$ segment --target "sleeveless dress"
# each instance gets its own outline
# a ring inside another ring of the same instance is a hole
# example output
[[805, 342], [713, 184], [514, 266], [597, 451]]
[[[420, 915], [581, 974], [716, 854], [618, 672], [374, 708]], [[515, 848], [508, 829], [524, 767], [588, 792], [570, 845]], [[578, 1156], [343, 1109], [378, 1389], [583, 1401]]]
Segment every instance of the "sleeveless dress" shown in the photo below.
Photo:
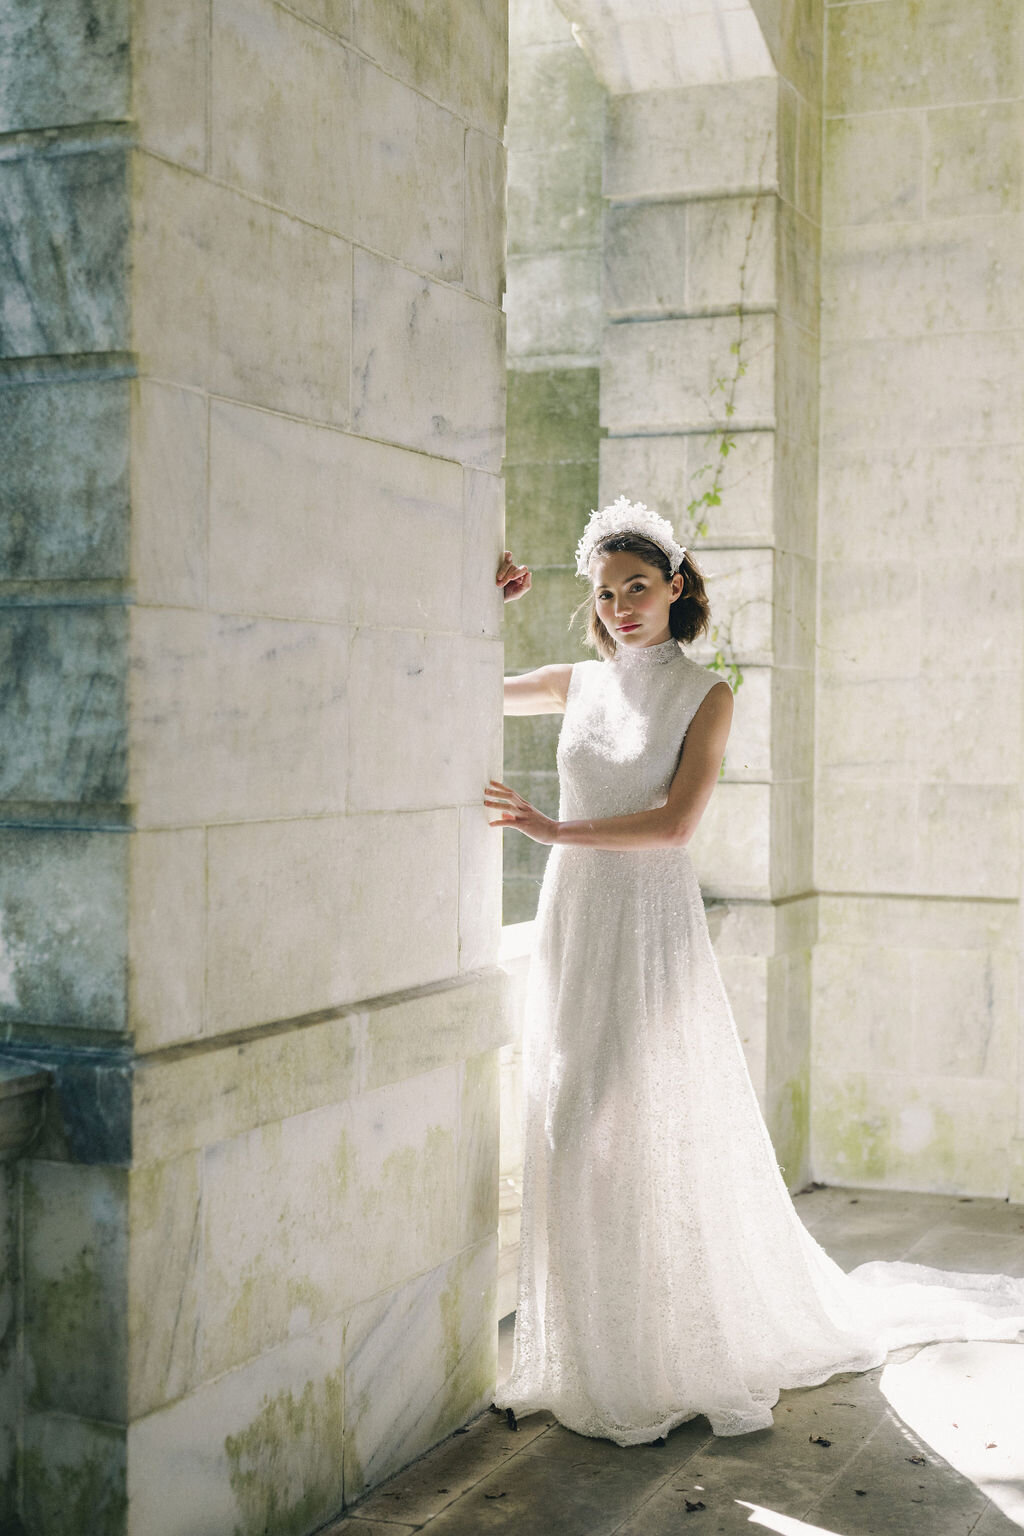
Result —
[[[564, 1427], [624, 1445], [650, 1442], [700, 1413], [719, 1437], [770, 1427], [780, 1389], [819, 1384], [835, 1373], [871, 1369], [900, 1345], [950, 1339], [1013, 1340], [1024, 1327], [1024, 1281], [1005, 1276], [960, 1273], [907, 1262], [870, 1261], [845, 1273], [802, 1225], [779, 1169], [711, 945], [700, 889], [686, 847], [615, 851], [556, 844], [550, 851], [539, 900], [525, 994], [523, 1199], [512, 1370], [493, 1402], [520, 1415], [547, 1408]], [[557, 752], [561, 820], [618, 815], [664, 804], [689, 722], [718, 677], [669, 641], [573, 665]]]

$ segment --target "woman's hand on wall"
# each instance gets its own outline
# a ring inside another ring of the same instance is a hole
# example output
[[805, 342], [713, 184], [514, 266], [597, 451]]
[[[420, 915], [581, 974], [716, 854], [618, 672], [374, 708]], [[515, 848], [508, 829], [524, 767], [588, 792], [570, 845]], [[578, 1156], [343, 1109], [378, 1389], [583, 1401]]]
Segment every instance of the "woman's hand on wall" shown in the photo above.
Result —
[[485, 793], [484, 805], [501, 810], [503, 814], [498, 819], [487, 822], [491, 826], [512, 826], [533, 840], [543, 844], [551, 845], [556, 841], [559, 822], [546, 816], [512, 788], [492, 778]]
[[516, 565], [511, 558], [511, 551], [505, 550], [495, 579], [503, 588], [503, 596], [505, 603], [520, 597], [531, 588], [531, 574], [528, 567]]

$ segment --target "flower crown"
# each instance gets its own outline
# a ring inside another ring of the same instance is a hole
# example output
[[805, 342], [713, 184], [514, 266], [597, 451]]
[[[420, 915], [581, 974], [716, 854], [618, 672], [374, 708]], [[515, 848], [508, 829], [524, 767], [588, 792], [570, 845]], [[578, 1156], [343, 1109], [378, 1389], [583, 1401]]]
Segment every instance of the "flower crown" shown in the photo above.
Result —
[[594, 509], [578, 544], [576, 552], [578, 575], [589, 575], [589, 561], [597, 545], [611, 535], [626, 533], [637, 534], [650, 541], [663, 551], [669, 559], [673, 574], [678, 571], [687, 550], [675, 540], [671, 523], [641, 502], [631, 503], [624, 495], [620, 495], [615, 502], [598, 511]]

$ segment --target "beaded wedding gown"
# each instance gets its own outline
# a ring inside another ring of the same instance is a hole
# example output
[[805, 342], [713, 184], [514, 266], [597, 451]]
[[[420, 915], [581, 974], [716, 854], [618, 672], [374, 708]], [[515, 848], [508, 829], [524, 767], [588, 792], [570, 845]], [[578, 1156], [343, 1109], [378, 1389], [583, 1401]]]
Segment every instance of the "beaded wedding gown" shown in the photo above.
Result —
[[[1024, 1326], [1024, 1281], [1005, 1276], [958, 1273], [905, 1262], [871, 1261], [844, 1273], [803, 1226], [785, 1186], [757, 1100], [708, 933], [701, 895], [687, 848], [612, 851], [556, 844], [550, 851], [536, 916], [524, 1019], [524, 1183], [513, 1366], [493, 1402], [522, 1416], [544, 1407], [569, 1429], [626, 1445], [651, 1441], [700, 1413], [718, 1436], [738, 1435], [770, 1426], [780, 1389], [817, 1384], [838, 1372], [868, 1370], [901, 1345], [948, 1339], [1013, 1339]], [[574, 665], [558, 745], [561, 820], [624, 814], [664, 803], [689, 721], [718, 677], [668, 642]]]

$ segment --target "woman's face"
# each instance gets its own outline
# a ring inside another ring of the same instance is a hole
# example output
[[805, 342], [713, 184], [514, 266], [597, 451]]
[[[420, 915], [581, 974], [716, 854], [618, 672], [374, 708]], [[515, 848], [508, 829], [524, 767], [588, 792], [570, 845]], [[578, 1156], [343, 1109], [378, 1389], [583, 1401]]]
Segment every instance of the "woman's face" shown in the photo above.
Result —
[[659, 570], [628, 551], [618, 551], [612, 554], [596, 556], [590, 566], [597, 615], [617, 645], [636, 647], [661, 643], [671, 638], [669, 611], [672, 602], [682, 592], [683, 576], [678, 572], [667, 582]]

